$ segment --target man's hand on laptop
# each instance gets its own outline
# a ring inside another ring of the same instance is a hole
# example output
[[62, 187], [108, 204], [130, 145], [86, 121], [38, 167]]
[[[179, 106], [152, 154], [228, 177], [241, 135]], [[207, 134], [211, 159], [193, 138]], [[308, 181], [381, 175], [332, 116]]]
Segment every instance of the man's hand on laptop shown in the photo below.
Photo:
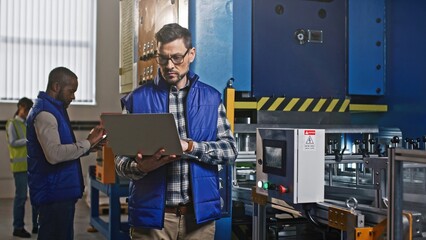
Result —
[[138, 152], [135, 159], [138, 164], [138, 166], [139, 170], [145, 173], [148, 173], [168, 163], [180, 158], [176, 155], [170, 155], [162, 156], [165, 151], [164, 149], [159, 149], [154, 155], [148, 156], [143, 156], [143, 152]]

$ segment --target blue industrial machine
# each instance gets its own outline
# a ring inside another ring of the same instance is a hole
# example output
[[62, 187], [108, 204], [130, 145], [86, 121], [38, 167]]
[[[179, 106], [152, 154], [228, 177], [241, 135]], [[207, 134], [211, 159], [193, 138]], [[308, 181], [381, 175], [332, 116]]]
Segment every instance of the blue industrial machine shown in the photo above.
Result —
[[[234, 56], [235, 118], [235, 133], [238, 138], [240, 153], [235, 169], [236, 182], [233, 191], [233, 200], [244, 203], [245, 213], [253, 216], [253, 239], [279, 238], [280, 235], [271, 236], [271, 223], [263, 220], [271, 216], [269, 210], [291, 206], [287, 213], [303, 215], [319, 228], [324, 222], [328, 222], [328, 226], [341, 231], [338, 238], [347, 239], [360, 239], [380, 231], [370, 226], [384, 226], [388, 215], [386, 196], [393, 196], [393, 190], [386, 188], [393, 183], [393, 176], [386, 175], [389, 149], [400, 148], [411, 150], [424, 149], [425, 125], [421, 124], [426, 117], [425, 104], [421, 89], [425, 89], [425, 58], [418, 55], [424, 51], [424, 44], [414, 44], [409, 40], [425, 37], [425, 32], [418, 32], [425, 24], [426, 1], [357, 0], [253, 1], [250, 5], [245, 1], [236, 1], [234, 3]], [[269, 193], [269, 186], [257, 185], [262, 179], [253, 179], [254, 172], [264, 178], [265, 170], [259, 167], [259, 160], [263, 157], [254, 149], [259, 149], [264, 142], [254, 141], [263, 135], [255, 129], [267, 129], [272, 132], [282, 128], [325, 128], [326, 146], [324, 188], [326, 202], [335, 201], [331, 204], [302, 205], [289, 203], [288, 196], [277, 194], [277, 187]], [[424, 190], [413, 191], [417, 185], [425, 183], [424, 165], [406, 165], [398, 176], [404, 180], [404, 208], [421, 225], [410, 223], [418, 232], [413, 232], [404, 228], [403, 235], [409, 239], [422, 238], [424, 207], [421, 202], [425, 195]], [[351, 227], [342, 227], [335, 217], [341, 215], [352, 223]], [[262, 194], [252, 196], [251, 185]], [[391, 233], [388, 239], [402, 239]], [[250, 199], [254, 202], [254, 208], [250, 208]], [[311, 235], [304, 239], [317, 239]], [[404, 223], [409, 222], [404, 214]], [[285, 204], [277, 200], [286, 199]], [[266, 209], [259, 206], [271, 206]], [[356, 195], [355, 201], [351, 196]]]
[[[291, 1], [254, 1], [250, 4], [246, 1], [234, 0], [233, 60], [234, 86], [237, 91], [248, 92], [244, 96], [254, 97], [258, 101], [261, 97], [314, 98], [345, 98], [351, 100], [348, 109], [351, 113], [347, 122], [351, 124], [376, 124], [380, 126], [398, 126], [406, 136], [413, 138], [417, 135], [426, 132], [426, 126], [422, 124], [412, 124], [426, 118], [424, 107], [426, 101], [421, 90], [426, 88], [424, 78], [426, 71], [424, 67], [426, 60], [421, 54], [426, 51], [424, 44], [413, 44], [413, 39], [422, 39], [426, 33], [418, 30], [425, 28], [426, 23], [424, 15], [426, 3], [420, 0], [397, 1], [383, 0], [349, 0], [339, 1], [317, 0]], [[307, 42], [298, 46], [294, 35], [295, 29], [323, 29], [323, 43]], [[336, 43], [331, 46], [325, 43]], [[329, 61], [340, 61], [333, 64]], [[339, 43], [334, 42], [339, 37]], [[306, 56], [299, 59], [299, 55]], [[336, 21], [327, 21], [332, 18]]]

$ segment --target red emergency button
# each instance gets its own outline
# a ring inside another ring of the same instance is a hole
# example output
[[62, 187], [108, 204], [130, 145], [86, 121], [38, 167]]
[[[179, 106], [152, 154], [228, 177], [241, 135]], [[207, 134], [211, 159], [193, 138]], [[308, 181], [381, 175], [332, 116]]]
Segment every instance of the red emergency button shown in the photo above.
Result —
[[288, 189], [282, 185], [279, 185], [278, 187], [278, 191], [281, 193], [287, 193], [288, 191]]

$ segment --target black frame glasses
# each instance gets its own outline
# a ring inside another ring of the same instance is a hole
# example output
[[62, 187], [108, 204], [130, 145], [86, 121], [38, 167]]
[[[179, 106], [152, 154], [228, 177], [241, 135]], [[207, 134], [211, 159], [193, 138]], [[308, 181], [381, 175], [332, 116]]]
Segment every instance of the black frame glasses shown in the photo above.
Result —
[[169, 60], [171, 60], [174, 65], [178, 65], [183, 63], [184, 61], [185, 56], [187, 55], [190, 49], [191, 48], [187, 48], [186, 52], [182, 55], [178, 54], [175, 54], [169, 57], [165, 57], [164, 55], [157, 54], [155, 57], [157, 63], [160, 65], [164, 66], [168, 64]]

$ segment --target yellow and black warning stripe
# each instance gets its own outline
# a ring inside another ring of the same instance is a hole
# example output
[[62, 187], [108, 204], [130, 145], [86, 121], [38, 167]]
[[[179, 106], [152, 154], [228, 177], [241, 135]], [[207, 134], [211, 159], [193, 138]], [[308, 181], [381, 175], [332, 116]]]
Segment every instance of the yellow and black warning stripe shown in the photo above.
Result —
[[241, 101], [235, 100], [235, 89], [231, 88], [227, 88], [227, 99], [226, 104], [227, 112], [232, 113], [231, 119], [233, 119], [233, 113], [236, 110], [252, 110], [292, 112], [337, 112], [341, 113], [348, 112], [387, 112], [389, 107], [385, 104], [375, 104], [351, 102], [351, 98], [345, 98], [341, 99], [337, 98], [300, 98], [278, 97], [262, 97], [258, 99], [251, 98], [245, 101]]
[[344, 113], [349, 112], [353, 113], [360, 112], [387, 112], [389, 107], [385, 104], [354, 103], [352, 103], [350, 98], [339, 99], [335, 98], [294, 98], [278, 97], [274, 98], [270, 97], [262, 97], [257, 100], [253, 98], [248, 99], [245, 101], [236, 101], [235, 96], [235, 89], [231, 88], [227, 88], [226, 93], [226, 102], [227, 116], [230, 122], [232, 131], [234, 130], [234, 114], [236, 110], [270, 111], [293, 112], [307, 112]]
[[289, 112], [293, 111], [302, 112], [345, 112], [349, 111], [350, 99], [320, 98], [293, 98], [279, 97], [275, 98], [267, 97], [262, 97], [256, 102], [235, 102], [235, 109], [248, 109], [270, 111], [280, 111]]

